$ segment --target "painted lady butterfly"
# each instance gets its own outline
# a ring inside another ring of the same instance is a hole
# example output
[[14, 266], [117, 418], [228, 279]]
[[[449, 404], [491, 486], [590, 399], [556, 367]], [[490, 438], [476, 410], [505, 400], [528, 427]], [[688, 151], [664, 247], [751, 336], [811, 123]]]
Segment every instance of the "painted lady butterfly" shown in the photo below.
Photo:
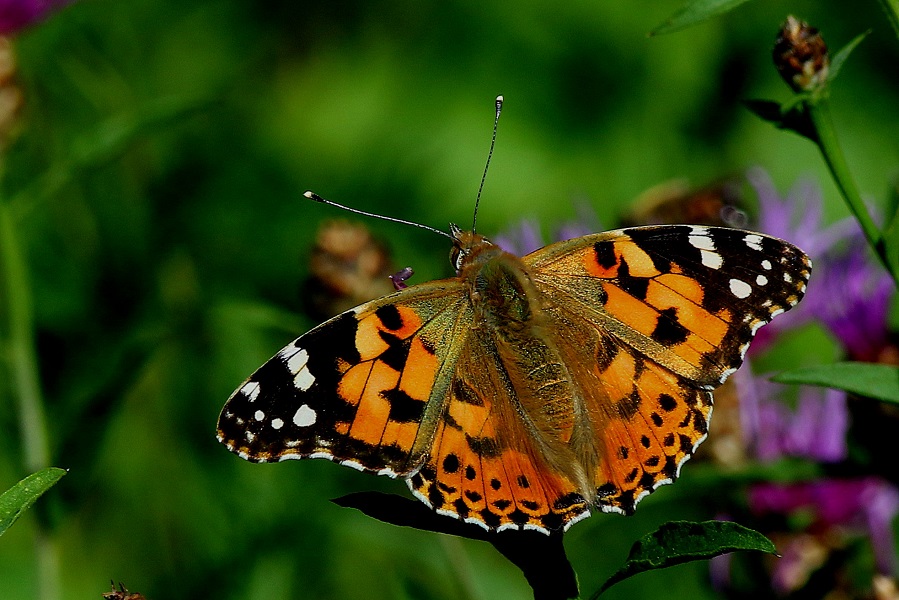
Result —
[[[787, 242], [744, 230], [692, 225], [630, 227], [556, 243], [519, 258], [506, 252], [477, 233], [451, 228], [451, 255], [456, 277], [408, 287], [357, 307], [323, 323], [281, 350], [233, 393], [219, 417], [218, 439], [240, 457], [256, 463], [322, 457], [359, 470], [405, 479], [414, 495], [435, 511], [493, 530], [534, 529], [544, 533], [570, 527], [596, 507], [606, 512], [632, 513], [640, 500], [661, 485], [670, 483], [706, 436], [712, 408], [712, 391], [737, 370], [757, 329], [801, 301], [812, 268], [808, 256]], [[503, 98], [497, 100], [490, 158]], [[309, 199], [333, 204], [308, 191]]]
[[222, 410], [217, 438], [240, 457], [256, 463], [322, 457], [359, 470], [405, 479], [415, 496], [438, 512], [495, 530], [522, 528], [546, 532], [567, 527], [590, 514], [591, 507], [629, 515], [640, 500], [661, 485], [670, 483], [706, 436], [712, 408], [712, 391], [737, 369], [757, 329], [801, 300], [811, 271], [811, 260], [789, 243], [757, 233], [718, 227], [674, 225], [627, 228], [555, 243], [520, 258], [507, 253], [478, 234], [452, 227], [454, 277], [412, 286], [353, 309], [323, 323], [285, 347], [236, 390]]

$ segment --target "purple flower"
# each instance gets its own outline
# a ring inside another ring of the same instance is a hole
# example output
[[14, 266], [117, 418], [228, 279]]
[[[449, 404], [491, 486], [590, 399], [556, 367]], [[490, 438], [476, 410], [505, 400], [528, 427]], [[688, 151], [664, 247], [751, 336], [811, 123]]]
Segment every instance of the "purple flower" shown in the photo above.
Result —
[[0, 0], [0, 35], [9, 35], [44, 19], [52, 12], [71, 2], [73, 0]]
[[493, 237], [493, 241], [504, 250], [517, 256], [523, 256], [542, 247], [544, 244], [539, 222], [535, 219], [532, 218], [528, 219], [523, 219], [514, 225], [505, 229], [504, 231]]
[[[826, 479], [809, 482], [789, 484], [764, 483], [755, 485], [750, 492], [749, 501], [751, 509], [757, 514], [775, 513], [780, 514], [790, 514], [799, 510], [811, 510], [818, 525], [826, 529], [838, 527], [854, 527], [863, 531], [869, 536], [874, 551], [877, 570], [884, 575], [895, 576], [898, 571], [892, 531], [892, 523], [899, 509], [899, 490], [892, 484], [877, 477], [850, 479]], [[775, 570], [789, 568], [789, 561], [783, 565], [778, 565]], [[776, 584], [779, 576], [775, 571], [774, 579]]]
[[779, 333], [814, 320], [822, 322], [843, 345], [851, 359], [875, 361], [887, 343], [887, 315], [895, 288], [887, 272], [873, 259], [855, 219], [849, 216], [825, 228], [822, 223], [823, 203], [820, 189], [811, 181], [802, 181], [796, 184], [785, 198], [780, 197], [769, 177], [762, 169], [749, 170], [747, 177], [759, 196], [759, 231], [793, 242], [812, 258], [815, 270], [803, 303], [786, 319], [778, 320], [762, 329], [750, 352], [758, 353]]
[[862, 361], [877, 362], [888, 345], [888, 319], [889, 309], [895, 290], [894, 284], [886, 270], [873, 260], [867, 245], [859, 237], [851, 242], [848, 251], [838, 255], [831, 253], [821, 260], [814, 286], [807, 295], [805, 310], [823, 323], [845, 348], [849, 358]]
[[795, 184], [786, 197], [781, 198], [768, 174], [762, 168], [752, 168], [747, 173], [747, 178], [758, 195], [759, 209], [758, 229], [762, 232], [789, 241], [802, 249], [814, 260], [820, 258], [840, 242], [860, 231], [853, 217], [845, 218], [827, 227], [823, 227], [823, 200], [820, 188], [815, 182], [808, 180], [801, 180]]
[[759, 214], [757, 227], [760, 232], [791, 242], [807, 253], [812, 260], [815, 272], [805, 300], [787, 318], [778, 320], [760, 329], [749, 351], [750, 355], [757, 355], [767, 348], [778, 334], [805, 324], [813, 320], [814, 316], [806, 307], [810, 297], [817, 293], [821, 257], [859, 228], [852, 218], [844, 219], [826, 228], [822, 225], [823, 211], [823, 199], [820, 188], [811, 180], [798, 181], [786, 196], [782, 198], [767, 173], [763, 169], [755, 167], [747, 171], [747, 179], [758, 195]]
[[846, 437], [849, 421], [846, 393], [839, 390], [805, 386], [800, 387], [795, 410], [791, 410], [783, 400], [782, 395], [792, 387], [769, 382], [766, 378], [753, 375], [748, 363], [733, 375], [740, 401], [740, 419], [745, 443], [750, 453], [762, 461], [773, 461], [785, 456], [805, 457], [823, 463], [839, 462], [847, 457]]
[[[520, 221], [492, 238], [495, 243], [506, 251], [519, 256], [523, 256], [544, 246], [545, 242], [541, 232], [540, 224], [534, 217]], [[595, 213], [588, 203], [579, 201], [576, 205], [577, 218], [573, 220], [564, 222], [557, 228], [552, 236], [552, 241], [562, 241], [584, 236], [601, 230]]]

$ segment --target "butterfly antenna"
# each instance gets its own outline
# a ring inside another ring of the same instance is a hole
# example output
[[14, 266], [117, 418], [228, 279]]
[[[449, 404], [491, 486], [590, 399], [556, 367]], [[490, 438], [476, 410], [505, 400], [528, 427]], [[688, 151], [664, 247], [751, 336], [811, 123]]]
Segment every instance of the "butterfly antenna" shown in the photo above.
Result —
[[496, 110], [490, 147], [485, 167], [477, 194], [472, 227], [472, 232], [476, 232], [476, 222], [479, 203], [486, 178], [487, 173], [494, 149], [497, 133], [498, 124], [503, 104], [503, 95], [496, 96], [495, 104]]
[[308, 199], [345, 210], [349, 212], [365, 216], [417, 227], [436, 233], [454, 240], [453, 236], [445, 232], [429, 226], [409, 221], [368, 212], [345, 206], [323, 198], [317, 194], [311, 191], [307, 191], [303, 194]]

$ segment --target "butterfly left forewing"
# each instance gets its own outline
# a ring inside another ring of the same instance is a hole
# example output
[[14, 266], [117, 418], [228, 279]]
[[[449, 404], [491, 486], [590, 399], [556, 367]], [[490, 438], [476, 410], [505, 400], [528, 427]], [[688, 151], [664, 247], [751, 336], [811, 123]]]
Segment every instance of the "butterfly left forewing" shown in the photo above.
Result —
[[452, 279], [416, 286], [357, 307], [323, 323], [285, 347], [234, 392], [221, 413], [218, 426], [218, 439], [239, 456], [254, 462], [270, 462], [298, 458], [326, 458], [362, 470], [395, 476], [408, 474], [419, 466], [435, 430], [439, 409], [429, 402], [447, 379], [458, 353], [458, 320], [467, 314], [460, 284]]
[[811, 270], [811, 260], [795, 246], [778, 239], [747, 231], [725, 228], [681, 225], [631, 228], [592, 235], [552, 245], [532, 253], [523, 259], [543, 293], [558, 303], [581, 307], [609, 334], [681, 376], [709, 389], [719, 386], [741, 364], [744, 353], [759, 327], [797, 304], [804, 294]]

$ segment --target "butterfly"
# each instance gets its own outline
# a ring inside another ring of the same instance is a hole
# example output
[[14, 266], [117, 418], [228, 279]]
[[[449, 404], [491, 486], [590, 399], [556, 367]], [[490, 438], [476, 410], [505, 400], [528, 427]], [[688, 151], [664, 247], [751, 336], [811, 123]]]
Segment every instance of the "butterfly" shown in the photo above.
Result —
[[547, 533], [567, 528], [595, 510], [631, 514], [642, 498], [678, 477], [681, 467], [706, 437], [713, 404], [712, 391], [738, 369], [756, 330], [801, 301], [811, 272], [811, 261], [801, 250], [784, 241], [745, 230], [694, 225], [628, 227], [555, 243], [518, 258], [477, 233], [451, 227], [453, 277], [410, 286], [342, 313], [291, 342], [247, 379], [229, 398], [218, 420], [218, 439], [231, 451], [254, 463], [321, 457], [358, 470], [404, 479], [415, 496], [438, 513], [494, 530], [531, 529]]

